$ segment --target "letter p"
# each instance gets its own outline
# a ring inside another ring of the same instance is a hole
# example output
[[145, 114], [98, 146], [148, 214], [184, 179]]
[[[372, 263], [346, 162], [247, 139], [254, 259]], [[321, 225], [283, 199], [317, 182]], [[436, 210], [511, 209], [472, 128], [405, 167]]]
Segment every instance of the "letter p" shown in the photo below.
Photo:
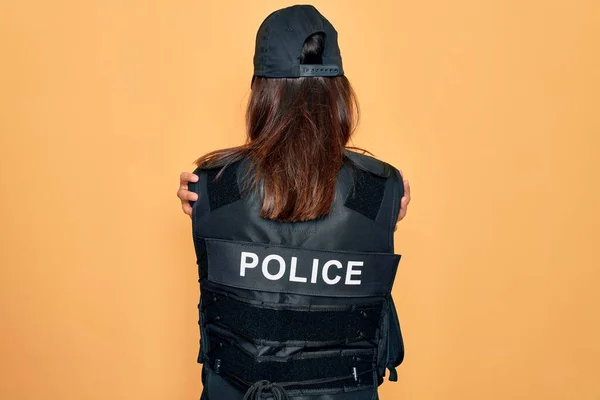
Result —
[[258, 264], [259, 260], [257, 254], [250, 252], [241, 252], [240, 272], [240, 276], [245, 276], [245, 270], [249, 268], [255, 268]]

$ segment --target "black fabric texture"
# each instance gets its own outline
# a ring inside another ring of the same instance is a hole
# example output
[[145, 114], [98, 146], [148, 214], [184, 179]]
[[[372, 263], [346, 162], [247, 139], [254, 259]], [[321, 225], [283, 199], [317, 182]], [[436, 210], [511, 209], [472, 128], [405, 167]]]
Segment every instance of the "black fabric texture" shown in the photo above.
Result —
[[207, 171], [207, 189], [209, 197], [210, 210], [213, 211], [221, 207], [234, 202], [241, 198], [240, 192], [237, 181], [237, 170], [238, 164], [236, 163], [225, 168], [217, 180], [217, 176], [221, 170], [220, 168], [211, 169]]
[[337, 311], [325, 311], [311, 310], [307, 307], [306, 311], [261, 308], [224, 296], [217, 295], [205, 290], [203, 295], [212, 302], [206, 306], [205, 311], [208, 323], [218, 323], [228, 327], [233, 331], [253, 340], [262, 340], [282, 342], [341, 342], [359, 337], [375, 340], [381, 315], [382, 305], [363, 307], [355, 307], [354, 309]]
[[[297, 389], [303, 389], [307, 390], [356, 387], [373, 387], [372, 375], [363, 373], [373, 369], [372, 355], [366, 354], [357, 356], [351, 355], [314, 357], [302, 359], [292, 359], [285, 361], [264, 361], [258, 362], [253, 358], [244, 353], [237, 350], [234, 346], [227, 344], [222, 346], [217, 346], [211, 350], [210, 359], [212, 369], [226, 378], [230, 378], [230, 382], [246, 389], [240, 382], [244, 382], [249, 386], [258, 381], [264, 380], [285, 385], [285, 389], [289, 391]], [[335, 378], [345, 376], [349, 378], [326, 382], [321, 382], [309, 384], [300, 384], [304, 381]], [[355, 368], [359, 379], [352, 378], [353, 368]]]
[[346, 199], [345, 206], [355, 211], [360, 213], [370, 219], [375, 220], [379, 212], [385, 191], [386, 179], [361, 169], [355, 169], [355, 176], [354, 187]]

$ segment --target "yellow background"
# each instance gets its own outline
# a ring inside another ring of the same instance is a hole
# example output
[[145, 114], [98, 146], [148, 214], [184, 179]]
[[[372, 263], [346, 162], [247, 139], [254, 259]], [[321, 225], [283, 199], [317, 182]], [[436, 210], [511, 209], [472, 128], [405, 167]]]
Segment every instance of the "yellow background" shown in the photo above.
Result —
[[[397, 384], [386, 383], [381, 391], [384, 400], [600, 399], [600, 218], [600, 164], [600, 3], [596, 0], [523, 0], [327, 1], [313, 2], [337, 27], [347, 74], [358, 94], [364, 117], [353, 142], [403, 170], [413, 185], [413, 204], [397, 232], [397, 250], [404, 254], [394, 290], [408, 351]], [[200, 390], [200, 367], [196, 364], [198, 287], [189, 221], [175, 196], [179, 171], [192, 170], [192, 160], [210, 150], [240, 144], [244, 136], [243, 113], [249, 91], [255, 31], [272, 10], [293, 4], [285, 1], [18, 0], [0, 3], [0, 174], [1, 180], [0, 399], [106, 400], [198, 399]]]

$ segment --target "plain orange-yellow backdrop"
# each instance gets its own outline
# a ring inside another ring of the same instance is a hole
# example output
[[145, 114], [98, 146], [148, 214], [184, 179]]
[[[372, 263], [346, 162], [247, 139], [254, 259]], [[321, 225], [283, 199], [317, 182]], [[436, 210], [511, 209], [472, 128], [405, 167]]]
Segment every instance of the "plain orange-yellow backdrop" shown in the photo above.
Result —
[[[408, 350], [398, 383], [386, 383], [381, 391], [384, 400], [600, 399], [600, 223], [599, 219], [600, 83], [600, 3], [596, 0], [508, 0], [344, 1], [324, 0], [313, 3], [337, 26], [347, 74], [359, 95], [363, 119], [353, 142], [402, 169], [413, 184], [413, 204], [396, 234], [397, 250], [404, 254], [394, 290]], [[0, 398], [70, 400], [197, 400], [200, 390], [200, 367], [196, 364], [198, 287], [189, 221], [175, 196], [179, 172], [192, 169], [192, 160], [209, 150], [240, 144], [244, 137], [243, 113], [251, 82], [254, 35], [260, 23], [272, 10], [293, 4], [287, 1], [24, 0], [0, 2], [0, 163], [1, 191], [0, 268]]]

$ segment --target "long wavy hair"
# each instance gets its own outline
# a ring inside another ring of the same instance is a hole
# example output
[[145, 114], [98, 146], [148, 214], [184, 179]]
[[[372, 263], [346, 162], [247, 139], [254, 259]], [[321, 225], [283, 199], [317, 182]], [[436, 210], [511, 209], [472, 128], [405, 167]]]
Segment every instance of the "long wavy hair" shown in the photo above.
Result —
[[[287, 222], [314, 220], [328, 214], [334, 199], [336, 178], [344, 159], [344, 151], [350, 139], [359, 119], [358, 101], [346, 76], [328, 77], [268, 78], [253, 76], [252, 89], [246, 113], [247, 139], [245, 144], [237, 147], [213, 151], [197, 159], [195, 163], [199, 167], [210, 167], [217, 164], [229, 164], [244, 157], [249, 157], [252, 167], [246, 178], [248, 189], [257, 189], [262, 199], [260, 217]], [[301, 56], [301, 64], [321, 64], [325, 42], [322, 32], [311, 35], [305, 42]]]

